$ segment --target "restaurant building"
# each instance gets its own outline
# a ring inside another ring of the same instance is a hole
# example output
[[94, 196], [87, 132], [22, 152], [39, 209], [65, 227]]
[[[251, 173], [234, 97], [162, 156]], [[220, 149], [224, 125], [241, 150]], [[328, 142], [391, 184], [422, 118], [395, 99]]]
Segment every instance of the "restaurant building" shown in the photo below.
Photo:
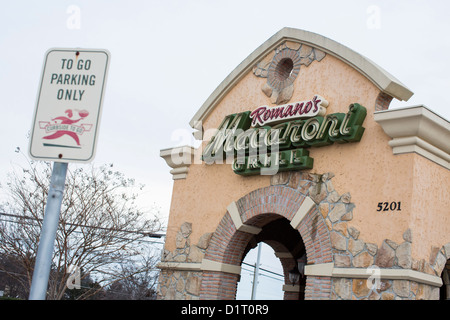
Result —
[[[165, 247], [161, 258], [158, 299], [235, 299], [243, 259], [260, 241], [269, 245], [280, 260], [285, 276], [284, 299], [334, 300], [438, 299], [450, 298], [450, 122], [422, 105], [389, 110], [391, 100], [407, 101], [414, 93], [375, 63], [339, 43], [317, 34], [292, 28], [283, 28], [254, 51], [228, 75], [189, 121], [201, 145], [197, 148], [186, 146], [161, 150], [160, 154], [170, 167], [174, 182]], [[302, 276], [297, 279], [289, 277], [298, 271]]]

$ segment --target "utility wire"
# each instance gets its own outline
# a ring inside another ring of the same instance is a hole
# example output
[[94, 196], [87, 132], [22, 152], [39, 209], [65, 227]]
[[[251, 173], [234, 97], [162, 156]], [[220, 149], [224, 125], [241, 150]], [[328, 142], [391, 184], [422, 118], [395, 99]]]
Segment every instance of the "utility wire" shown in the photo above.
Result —
[[[148, 243], [156, 244], [160, 244], [163, 245], [164, 243], [165, 242], [147, 240], [141, 239], [136, 239], [133, 241]], [[0, 221], [2, 221], [26, 225], [25, 223], [12, 220], [10, 220], [0, 219]], [[131, 241], [132, 239], [122, 237], [115, 235], [113, 235], [114, 238], [119, 239]], [[82, 231], [73, 230], [72, 232], [77, 233], [82, 233]], [[35, 226], [37, 226], [36, 224]]]
[[[266, 277], [272, 279], [279, 281], [285, 281], [282, 279], [276, 278], [266, 274], [262, 273], [260, 273], [260, 276]], [[249, 272], [249, 275], [251, 275], [255, 272], [253, 271], [248, 269], [242, 268], [242, 270]], [[261, 268], [260, 269], [261, 271]]]
[[[165, 234], [161, 234], [149, 232], [145, 232], [132, 230], [127, 230], [119, 229], [107, 228], [95, 226], [83, 225], [81, 224], [69, 223], [67, 221], [66, 225], [69, 225], [77, 227], [82, 227], [86, 228], [102, 230], [111, 231], [118, 231], [126, 233], [137, 234], [139, 234], [153, 238], [160, 238], [165, 237]], [[24, 216], [6, 213], [4, 212], [0, 212], [0, 215], [17, 218], [22, 219], [37, 221], [43, 221], [43, 219], [28, 216]], [[2, 220], [5, 221], [22, 224], [18, 221], [6, 220]], [[154, 243], [158, 243], [160, 242], [156, 242]]]
[[[284, 275], [268, 270], [260, 267], [259, 269], [265, 271], [276, 275], [284, 278]], [[255, 266], [247, 263], [246, 262], [242, 262], [242, 264], [244, 264], [253, 268], [255, 268]]]

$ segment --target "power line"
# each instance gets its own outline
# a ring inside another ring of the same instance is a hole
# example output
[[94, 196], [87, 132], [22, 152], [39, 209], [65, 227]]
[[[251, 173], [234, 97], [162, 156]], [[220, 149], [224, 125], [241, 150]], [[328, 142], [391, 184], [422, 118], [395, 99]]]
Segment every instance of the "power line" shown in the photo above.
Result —
[[[268, 270], [260, 267], [259, 270], [263, 270], [263, 271], [271, 273], [284, 278], [284, 275]], [[242, 264], [244, 264], [253, 268], [255, 268], [255, 266], [247, 263], [246, 262], [242, 262]]]
[[[142, 242], [155, 244], [159, 244], [164, 245], [164, 242], [155, 241], [142, 239], [137, 239], [133, 240], [128, 238], [122, 237], [116, 235], [112, 235], [113, 238], [120, 239], [124, 240]], [[0, 219], [0, 221], [2, 221], [14, 223], [21, 224], [25, 225], [25, 223], [11, 220]], [[82, 231], [73, 230], [72, 232], [77, 233], [82, 233]]]
[[[153, 238], [161, 238], [166, 236], [165, 234], [161, 234], [155, 233], [149, 231], [147, 232], [143, 231], [129, 230], [118, 229], [101, 227], [97, 226], [92, 226], [67, 222], [64, 224], [72, 226], [94, 229], [110, 231], [119, 231], [124, 233], [139, 234]], [[43, 221], [43, 219], [28, 216], [24, 215], [18, 215], [2, 212], [0, 212], [0, 215], [17, 218], [22, 219], [37, 221]], [[2, 220], [5, 221], [16, 223], [20, 223], [21, 222], [9, 220]]]
[[[284, 279], [281, 279], [274, 277], [271, 276], [263, 273], [258, 274], [261, 276], [275, 280], [284, 282]], [[249, 272], [249, 275], [251, 275], [255, 272], [254, 271], [247, 269], [243, 268], [241, 269], [247, 272]], [[252, 267], [254, 267], [253, 265]], [[265, 269], [264, 271], [266, 271]], [[260, 269], [261, 271], [261, 268]]]
[[[164, 245], [164, 242], [156, 241], [141, 239], [135, 239], [133, 240], [128, 238], [122, 237], [116, 235], [112, 235], [113, 238], [130, 241], [142, 242], [147, 243]], [[0, 219], [0, 221], [2, 221], [14, 223], [21, 224], [25, 225], [26, 224], [21, 222], [10, 220]], [[81, 231], [74, 230], [71, 232], [78, 233], [84, 233]]]

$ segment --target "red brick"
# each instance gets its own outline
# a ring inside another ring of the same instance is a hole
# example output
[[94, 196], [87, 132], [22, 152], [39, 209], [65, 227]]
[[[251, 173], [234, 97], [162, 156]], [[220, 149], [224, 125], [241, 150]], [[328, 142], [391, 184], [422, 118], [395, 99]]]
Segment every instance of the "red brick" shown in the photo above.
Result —
[[[306, 197], [301, 192], [285, 186], [270, 186], [252, 192], [237, 201], [237, 206], [243, 222], [251, 225], [264, 226], [272, 217], [266, 213], [274, 213], [291, 220]], [[226, 212], [211, 240], [210, 245], [205, 255], [206, 259], [239, 266], [246, 246], [253, 235], [241, 232], [237, 232], [229, 214]], [[328, 230], [322, 217], [314, 207], [304, 219], [298, 228], [306, 249], [308, 263], [324, 263], [332, 261], [332, 253]], [[208, 272], [204, 271], [203, 276], [200, 299], [234, 299], [237, 285], [238, 275], [216, 272]], [[310, 299], [329, 298], [331, 290], [331, 278], [308, 277], [305, 290], [305, 298]], [[293, 259], [282, 259], [282, 263], [285, 273], [292, 268]], [[285, 292], [285, 299], [298, 299], [298, 294]], [[315, 231], [313, 240], [310, 233], [313, 227]], [[315, 221], [314, 227], [311, 221]]]

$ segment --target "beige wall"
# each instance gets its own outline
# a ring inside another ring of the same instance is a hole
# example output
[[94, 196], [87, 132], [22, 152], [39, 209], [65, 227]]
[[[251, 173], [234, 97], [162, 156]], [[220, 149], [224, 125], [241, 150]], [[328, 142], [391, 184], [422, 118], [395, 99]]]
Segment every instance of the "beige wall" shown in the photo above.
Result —
[[[390, 139], [373, 119], [373, 115], [376, 99], [380, 91], [375, 85], [357, 71], [331, 55], [327, 55], [321, 62], [315, 61], [308, 67], [302, 66], [294, 86], [295, 90], [291, 102], [311, 99], [314, 94], [319, 94], [329, 101], [328, 114], [336, 112], [347, 112], [350, 104], [356, 102], [366, 107], [368, 113], [364, 123], [366, 130], [360, 143], [337, 144], [320, 148], [310, 148], [310, 155], [314, 160], [313, 173], [333, 172], [335, 176], [332, 181], [339, 194], [349, 192], [356, 207], [353, 212], [353, 220], [348, 223], [361, 231], [360, 237], [366, 242], [376, 243], [379, 247], [383, 239], [390, 239], [398, 243], [402, 242], [402, 234], [410, 227], [413, 232], [413, 257], [417, 259], [423, 258], [427, 259], [432, 245], [442, 245], [450, 241], [448, 237], [450, 221], [447, 213], [450, 206], [448, 198], [450, 173], [445, 169], [420, 156], [412, 154], [398, 155], [394, 156], [388, 143]], [[181, 224], [187, 221], [193, 223], [191, 241], [194, 245], [201, 235], [207, 232], [213, 232], [226, 212], [226, 207], [246, 194], [256, 189], [268, 186], [271, 178], [267, 176], [243, 177], [235, 174], [229, 164], [215, 165], [207, 165], [203, 164], [191, 164], [187, 179], [174, 181], [173, 193], [165, 249], [172, 251], [175, 247], [175, 236]], [[266, 79], [257, 77], [250, 71], [223, 99], [203, 123], [204, 130], [218, 127], [226, 115], [252, 110], [262, 105], [272, 106], [269, 98], [260, 90]], [[386, 202], [402, 201], [402, 212], [377, 213], [377, 203]]]
[[412, 212], [410, 220], [411, 226], [413, 233], [413, 242], [412, 253], [413, 257], [429, 258], [430, 254], [431, 246], [440, 248], [444, 245], [450, 242], [450, 171], [418, 155], [414, 155], [414, 181], [411, 204]]

